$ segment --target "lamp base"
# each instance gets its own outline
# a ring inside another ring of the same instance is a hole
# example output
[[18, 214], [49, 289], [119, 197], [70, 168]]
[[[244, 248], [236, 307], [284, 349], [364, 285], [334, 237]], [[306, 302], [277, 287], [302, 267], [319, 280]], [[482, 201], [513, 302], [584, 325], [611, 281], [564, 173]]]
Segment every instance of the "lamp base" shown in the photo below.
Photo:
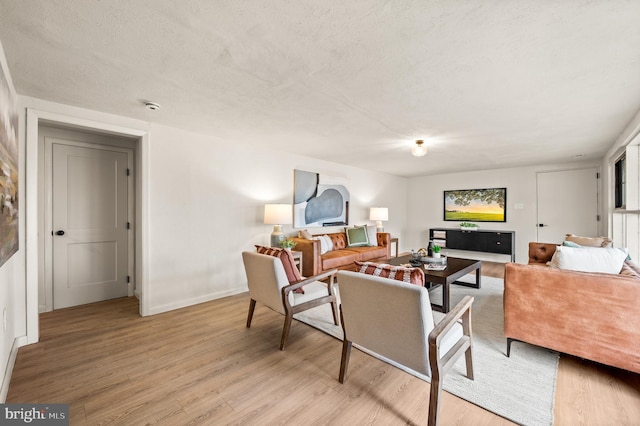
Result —
[[274, 225], [274, 229], [271, 235], [271, 247], [282, 247], [281, 243], [285, 240], [285, 236], [283, 232], [282, 231], [282, 225]]
[[384, 229], [382, 225], [382, 221], [376, 221], [376, 230], [379, 234], [380, 233], [384, 232]]

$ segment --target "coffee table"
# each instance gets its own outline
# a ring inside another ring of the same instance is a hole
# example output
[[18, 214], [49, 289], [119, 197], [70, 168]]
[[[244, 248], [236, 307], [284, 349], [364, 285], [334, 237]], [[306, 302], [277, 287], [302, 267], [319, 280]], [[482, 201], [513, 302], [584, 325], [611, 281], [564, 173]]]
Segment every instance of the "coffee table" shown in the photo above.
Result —
[[[442, 295], [442, 305], [432, 303], [432, 307], [444, 313], [448, 313], [450, 309], [450, 285], [454, 284], [477, 288], [481, 288], [481, 268], [482, 262], [478, 260], [462, 259], [448, 256], [446, 269], [439, 271], [422, 269], [425, 274], [425, 286], [430, 290], [439, 286], [443, 286]], [[397, 258], [393, 258], [389, 259], [388, 263], [396, 266], [408, 264], [412, 255], [404, 255]], [[456, 280], [476, 270], [476, 277], [475, 284]]]

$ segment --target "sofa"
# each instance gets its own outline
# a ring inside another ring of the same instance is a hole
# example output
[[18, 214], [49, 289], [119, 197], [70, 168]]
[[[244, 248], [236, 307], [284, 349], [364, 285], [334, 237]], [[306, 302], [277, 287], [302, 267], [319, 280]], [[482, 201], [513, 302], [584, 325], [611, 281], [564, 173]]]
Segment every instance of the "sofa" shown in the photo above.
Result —
[[334, 233], [311, 235], [314, 237], [328, 236], [331, 240], [333, 249], [325, 253], [321, 253], [321, 243], [319, 239], [310, 239], [299, 237], [295, 237], [289, 238], [296, 243], [294, 250], [302, 252], [303, 269], [302, 270], [303, 275], [309, 277], [332, 269], [351, 270], [355, 270], [355, 261], [364, 261], [383, 262], [389, 259], [391, 251], [390, 244], [391, 237], [389, 233], [376, 233], [377, 246], [362, 246], [352, 247], [348, 246], [346, 232], [338, 232]]
[[546, 266], [556, 252], [557, 244], [529, 243], [529, 261], [528, 265], [512, 263], [506, 263], [504, 285], [504, 333], [507, 339], [507, 353], [509, 357], [512, 341], [521, 341], [634, 372], [640, 373], [640, 278], [637, 265], [625, 260], [619, 273], [580, 272]]

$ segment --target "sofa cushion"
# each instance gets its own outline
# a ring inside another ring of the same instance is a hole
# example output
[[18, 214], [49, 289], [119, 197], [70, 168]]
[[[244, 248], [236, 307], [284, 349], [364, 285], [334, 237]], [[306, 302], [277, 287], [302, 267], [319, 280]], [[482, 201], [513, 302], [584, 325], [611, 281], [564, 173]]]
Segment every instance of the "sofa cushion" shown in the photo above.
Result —
[[358, 260], [360, 255], [357, 252], [349, 250], [335, 250], [327, 253], [321, 256], [322, 266], [322, 271], [343, 267], [347, 265], [353, 265], [353, 262]]
[[369, 240], [367, 232], [366, 226], [357, 226], [352, 228], [345, 228], [345, 230], [347, 241], [347, 247], [351, 248], [352, 247], [369, 246]]
[[331, 239], [332, 243], [332, 250], [339, 250], [343, 249], [347, 247], [346, 233], [344, 232], [338, 232], [340, 233], [335, 233], [327, 234], [330, 239]]
[[349, 247], [348, 249], [349, 251], [358, 253], [358, 261], [367, 261], [382, 258], [386, 258], [388, 253], [386, 248], [381, 246], [376, 246], [374, 247], [368, 246], [364, 247]]
[[[295, 261], [290, 251], [280, 248], [268, 247], [256, 245], [256, 249], [258, 253], [269, 255], [279, 258], [281, 261], [290, 284], [300, 281], [303, 279], [295, 263]], [[293, 291], [300, 293], [305, 293], [301, 288]]]
[[425, 276], [423, 271], [419, 268], [409, 268], [398, 266], [394, 266], [386, 264], [381, 264], [370, 262], [360, 262], [356, 261], [355, 263], [357, 272], [365, 274], [387, 278], [396, 280], [421, 286], [424, 286], [425, 282]]
[[606, 237], [587, 237], [577, 236], [573, 234], [566, 234], [565, 241], [573, 242], [581, 246], [594, 247], [611, 247], [612, 243], [612, 240]]
[[585, 272], [598, 272], [614, 274], [619, 274], [622, 268], [623, 263], [627, 257], [627, 251], [622, 249], [616, 248], [586, 247], [579, 248], [563, 246], [558, 246], [552, 258], [549, 266], [561, 269]]

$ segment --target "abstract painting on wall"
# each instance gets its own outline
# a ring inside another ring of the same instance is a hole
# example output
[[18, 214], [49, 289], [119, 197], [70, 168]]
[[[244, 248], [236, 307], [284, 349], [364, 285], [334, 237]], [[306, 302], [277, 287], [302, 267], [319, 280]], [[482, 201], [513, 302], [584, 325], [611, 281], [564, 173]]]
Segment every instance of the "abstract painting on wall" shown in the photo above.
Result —
[[299, 170], [294, 170], [294, 211], [293, 223], [295, 228], [348, 225], [348, 212], [350, 195], [345, 185], [344, 179], [323, 175], [317, 173]]
[[9, 88], [9, 84], [3, 70], [0, 65], [0, 267], [18, 250], [18, 124], [18, 116], [13, 96]]

